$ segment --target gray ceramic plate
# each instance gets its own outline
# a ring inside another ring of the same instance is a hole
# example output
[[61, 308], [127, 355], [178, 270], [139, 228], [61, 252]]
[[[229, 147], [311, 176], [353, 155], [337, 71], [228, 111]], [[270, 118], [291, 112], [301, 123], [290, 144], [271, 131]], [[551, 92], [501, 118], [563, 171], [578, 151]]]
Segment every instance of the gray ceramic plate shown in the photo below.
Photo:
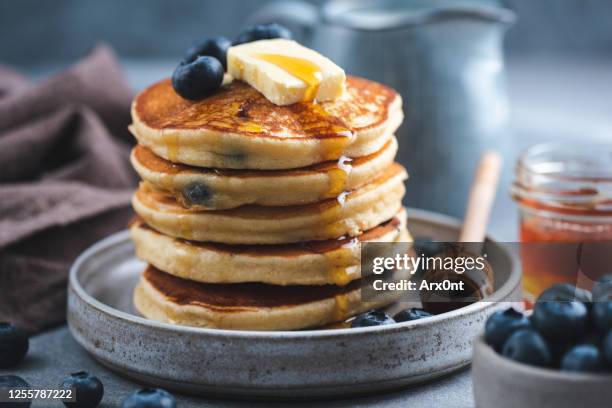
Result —
[[[487, 314], [520, 296], [520, 271], [509, 253], [501, 247], [495, 262], [503, 266], [495, 271], [495, 292], [487, 302], [480, 302], [427, 319], [379, 327], [288, 332], [258, 332], [192, 328], [154, 322], [138, 316], [132, 305], [132, 290], [144, 265], [134, 257], [134, 249], [125, 231], [104, 239], [87, 250], [77, 260], [70, 271], [68, 309], [68, 324], [76, 340], [101, 363], [122, 374], [144, 382], [188, 393], [237, 397], [292, 398], [311, 398], [370, 393], [427, 381], [454, 371], [470, 363], [473, 339], [481, 332]], [[409, 226], [414, 236], [428, 236], [444, 242], [456, 239], [459, 224], [454, 219], [418, 210], [408, 210]]]

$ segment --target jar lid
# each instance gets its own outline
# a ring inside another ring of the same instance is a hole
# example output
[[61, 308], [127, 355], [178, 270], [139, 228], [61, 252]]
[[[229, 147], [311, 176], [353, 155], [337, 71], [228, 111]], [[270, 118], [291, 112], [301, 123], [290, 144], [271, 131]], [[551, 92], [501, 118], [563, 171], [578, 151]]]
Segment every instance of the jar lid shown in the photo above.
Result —
[[591, 212], [595, 215], [612, 215], [612, 144], [584, 143], [563, 143], [559, 142], [535, 145], [528, 149], [520, 156], [516, 168], [516, 177], [511, 189], [512, 196], [522, 204], [552, 210], [557, 209], [564, 212], [587, 213]]

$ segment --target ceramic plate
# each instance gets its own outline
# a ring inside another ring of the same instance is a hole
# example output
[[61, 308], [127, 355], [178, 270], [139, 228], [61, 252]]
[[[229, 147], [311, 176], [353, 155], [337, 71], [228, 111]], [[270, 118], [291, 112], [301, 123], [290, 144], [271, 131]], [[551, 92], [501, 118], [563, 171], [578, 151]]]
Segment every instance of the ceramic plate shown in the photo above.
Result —
[[[145, 265], [134, 257], [134, 249], [126, 230], [106, 238], [85, 251], [72, 266], [69, 282], [68, 321], [71, 332], [78, 342], [99, 361], [113, 370], [137, 380], [174, 390], [196, 394], [256, 398], [312, 398], [371, 393], [427, 381], [462, 368], [470, 362], [473, 340], [481, 331], [486, 317], [494, 310], [520, 297], [520, 271], [511, 254], [500, 245], [495, 262], [500, 266], [495, 272], [495, 291], [488, 302], [480, 302], [426, 319], [381, 327], [285, 332], [259, 332], [193, 328], [155, 322], [138, 316], [132, 304], [132, 291]], [[458, 233], [459, 223], [451, 218], [419, 210], [408, 210], [409, 228], [414, 236], [429, 236], [441, 241], [453, 241]]]

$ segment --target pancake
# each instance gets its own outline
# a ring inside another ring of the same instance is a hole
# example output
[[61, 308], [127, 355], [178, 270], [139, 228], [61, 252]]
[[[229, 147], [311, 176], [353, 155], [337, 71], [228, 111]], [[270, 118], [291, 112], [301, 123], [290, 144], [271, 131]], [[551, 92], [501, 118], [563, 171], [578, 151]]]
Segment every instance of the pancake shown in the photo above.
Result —
[[171, 197], [151, 189], [141, 183], [132, 200], [133, 207], [139, 216], [154, 229], [169, 236], [190, 240], [236, 244], [278, 244], [305, 241], [333, 239], [344, 235], [356, 236], [391, 218], [402, 209], [401, 201], [405, 191], [404, 182], [407, 176], [405, 170], [401, 165], [394, 163], [374, 180], [361, 188], [335, 199], [330, 199], [317, 203], [298, 206], [270, 207], [251, 205], [228, 210], [210, 211], [195, 211], [184, 208]]
[[277, 286], [258, 283], [224, 284], [207, 284], [178, 278], [150, 266], [145, 271], [134, 293], [134, 302], [137, 309], [143, 316], [158, 321], [182, 325], [211, 328], [249, 330], [294, 330], [315, 327], [339, 321], [371, 309], [383, 307], [398, 299], [403, 292], [398, 291], [382, 293], [376, 300], [361, 302], [361, 280], [356, 280], [345, 286], [328, 285], [320, 286]]
[[337, 100], [319, 103], [298, 103], [286, 106], [276, 106], [246, 83], [235, 81], [223, 86], [211, 96], [199, 101], [189, 101], [176, 94], [169, 79], [162, 80], [141, 92], [132, 103], [132, 132], [141, 144], [149, 148], [157, 155], [172, 162], [211, 168], [250, 169], [287, 169], [304, 167], [345, 156], [353, 158], [371, 154], [379, 150], [388, 142], [403, 119], [401, 97], [394, 90], [381, 84], [356, 77], [348, 77], [346, 94]]
[[227, 209], [249, 204], [276, 206], [307, 204], [338, 196], [342, 192], [358, 188], [374, 178], [393, 162], [397, 149], [397, 139], [392, 138], [378, 151], [370, 155], [353, 159], [342, 159], [298, 169], [265, 171], [261, 170], [226, 170], [208, 169], [173, 163], [155, 155], [150, 149], [138, 144], [132, 151], [131, 162], [141, 178], [157, 189], [172, 195], [185, 207], [198, 210], [213, 209]]
[[205, 243], [172, 238], [155, 231], [139, 219], [130, 226], [131, 235], [136, 247], [136, 253], [139, 258], [168, 273], [181, 278], [210, 283], [259, 282], [278, 285], [319, 285], [328, 284], [345, 285], [352, 281], [361, 277], [360, 258], [360, 242], [411, 242], [411, 238], [406, 228], [406, 216], [403, 208], [394, 218], [365, 232], [358, 237], [306, 242], [294, 244], [266, 245], [232, 245], [213, 243]]

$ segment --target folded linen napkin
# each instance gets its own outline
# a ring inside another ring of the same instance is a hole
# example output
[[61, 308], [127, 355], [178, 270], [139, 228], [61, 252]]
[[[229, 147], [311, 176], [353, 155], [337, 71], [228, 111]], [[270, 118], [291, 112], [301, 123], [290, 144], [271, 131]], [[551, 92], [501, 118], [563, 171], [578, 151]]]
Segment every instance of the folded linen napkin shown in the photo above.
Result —
[[98, 46], [81, 61], [67, 70], [35, 84], [8, 68], [0, 66], [0, 321], [10, 321], [33, 332], [64, 322], [68, 269], [78, 254], [98, 239], [125, 227], [132, 214], [129, 208], [129, 199], [138, 179], [129, 165], [130, 136], [127, 131], [132, 94], [112, 51], [107, 46]]

